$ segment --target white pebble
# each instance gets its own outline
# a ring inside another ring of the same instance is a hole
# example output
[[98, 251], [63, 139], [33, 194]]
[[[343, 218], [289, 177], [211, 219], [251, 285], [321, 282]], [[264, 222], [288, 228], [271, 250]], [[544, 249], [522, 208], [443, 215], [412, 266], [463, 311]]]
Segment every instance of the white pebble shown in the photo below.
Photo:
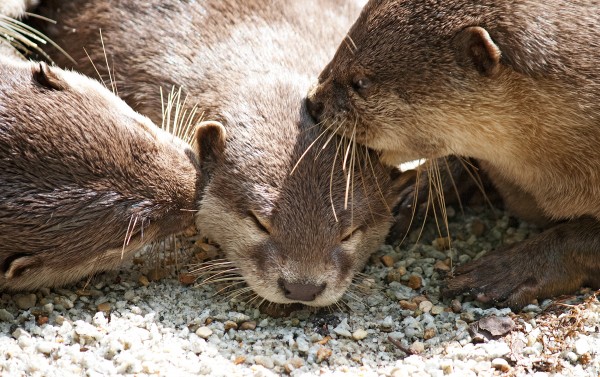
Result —
[[424, 343], [419, 341], [415, 341], [410, 347], [410, 350], [414, 353], [419, 354], [424, 352], [425, 348]]
[[361, 340], [367, 337], [368, 336], [368, 332], [366, 330], [362, 329], [359, 329], [352, 333], [352, 338], [355, 340]]
[[304, 337], [298, 337], [296, 340], [296, 344], [300, 352], [308, 352], [309, 348], [309, 344]]
[[580, 336], [575, 342], [575, 350], [576, 354], [581, 355], [583, 355], [590, 352], [590, 345], [587, 336], [581, 335]]
[[44, 341], [37, 344], [36, 349], [37, 351], [46, 355], [48, 355], [52, 352], [54, 348], [54, 344], [50, 342], [46, 341]]
[[431, 311], [433, 307], [433, 306], [432, 302], [428, 301], [423, 301], [419, 304], [419, 308], [422, 312], [427, 313]]
[[198, 328], [195, 333], [200, 337], [204, 339], [206, 339], [212, 335], [213, 333], [213, 331], [209, 328], [205, 326], [201, 326], [203, 327]]
[[256, 364], [261, 365], [266, 368], [268, 369], [272, 369], [274, 366], [274, 364], [273, 360], [269, 357], [265, 356], [255, 356], [254, 360]]

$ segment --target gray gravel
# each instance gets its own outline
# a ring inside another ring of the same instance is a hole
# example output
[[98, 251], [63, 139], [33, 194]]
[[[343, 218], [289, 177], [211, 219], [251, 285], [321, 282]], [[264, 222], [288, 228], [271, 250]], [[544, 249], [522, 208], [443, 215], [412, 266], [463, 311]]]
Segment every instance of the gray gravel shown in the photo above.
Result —
[[[448, 241], [437, 237], [433, 223], [427, 225], [417, 244], [419, 229], [413, 231], [401, 247], [383, 246], [372, 258], [357, 286], [346, 298], [347, 306], [342, 309], [293, 311], [289, 317], [273, 318], [241, 300], [228, 302], [215, 296], [215, 286], [195, 288], [181, 284], [176, 273], [163, 277], [151, 268], [154, 264], [142, 256], [120, 271], [107, 273], [66, 289], [45, 289], [29, 294], [2, 294], [0, 298], [0, 376], [66, 376], [155, 375], [268, 376], [280, 374], [334, 376], [487, 376], [504, 374], [544, 376], [554, 375], [598, 376], [600, 372], [600, 305], [592, 293], [584, 291], [555, 305], [549, 300], [529, 307], [516, 316], [510, 310], [486, 307], [462, 297], [452, 300], [440, 300], [439, 293], [443, 272], [449, 268], [449, 257], [463, 263], [500, 244], [519, 241], [535, 230], [500, 213], [496, 220], [490, 211], [457, 214], [450, 208], [452, 251], [445, 250]], [[481, 319], [491, 315], [514, 324], [514, 329], [494, 340], [469, 331]]]

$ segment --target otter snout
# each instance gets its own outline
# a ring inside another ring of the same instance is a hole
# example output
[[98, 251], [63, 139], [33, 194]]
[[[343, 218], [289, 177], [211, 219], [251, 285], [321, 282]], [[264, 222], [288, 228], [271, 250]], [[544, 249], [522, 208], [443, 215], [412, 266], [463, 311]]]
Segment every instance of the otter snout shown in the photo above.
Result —
[[299, 301], [308, 302], [314, 301], [326, 288], [326, 283], [321, 284], [317, 285], [310, 283], [294, 283], [287, 281], [282, 278], [278, 278], [278, 284], [282, 291], [285, 297], [291, 300]]
[[317, 93], [319, 85], [315, 85], [311, 90], [308, 95], [306, 99], [306, 106], [308, 111], [311, 116], [316, 122], [320, 122], [321, 117], [324, 109], [324, 105], [323, 101], [319, 100]]

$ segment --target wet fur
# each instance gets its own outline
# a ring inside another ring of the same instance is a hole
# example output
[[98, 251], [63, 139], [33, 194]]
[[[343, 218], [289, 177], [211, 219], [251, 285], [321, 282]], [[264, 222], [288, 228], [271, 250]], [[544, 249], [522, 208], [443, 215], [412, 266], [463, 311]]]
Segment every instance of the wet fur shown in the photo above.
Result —
[[[316, 116], [327, 124], [346, 124], [338, 131], [347, 134], [357, 129], [357, 141], [382, 151], [382, 159], [390, 164], [418, 158], [436, 158], [453, 155], [475, 158], [499, 191], [509, 209], [529, 220], [544, 224], [565, 221], [572, 225], [558, 225], [532, 240], [509, 250], [529, 250], [525, 253], [491, 254], [483, 258], [476, 269], [457, 270], [459, 277], [449, 282], [451, 294], [470, 290], [481, 298], [520, 307], [534, 298], [571, 292], [578, 283], [599, 287], [596, 277], [600, 272], [595, 226], [588, 224], [600, 218], [600, 106], [598, 102], [600, 71], [598, 67], [600, 42], [598, 3], [586, 1], [565, 2], [549, 1], [481, 1], [476, 3], [460, 0], [433, 3], [413, 1], [372, 0], [368, 3], [346, 37], [353, 43], [342, 43], [331, 62], [324, 69], [309, 96], [309, 105]], [[528, 290], [521, 290], [517, 280], [497, 281], [498, 265], [499, 260], [528, 277]], [[569, 274], [562, 274], [562, 262], [570, 264]], [[549, 284], [543, 274], [548, 274], [557, 280]], [[553, 232], [572, 232], [558, 238]], [[360, 78], [369, 85], [356, 86]], [[575, 238], [585, 240], [571, 246]], [[539, 258], [528, 258], [538, 252]]]
[[285, 298], [279, 279], [301, 284], [327, 285], [322, 294], [308, 304], [316, 306], [330, 305], [340, 299], [370, 255], [383, 241], [392, 221], [390, 210], [398, 198], [393, 169], [384, 168], [370, 151], [360, 148], [361, 162], [348, 169], [354, 177], [350, 190], [351, 205], [345, 208], [347, 175], [343, 170], [343, 141], [336, 137], [327, 144], [323, 137], [302, 159], [292, 174], [293, 168], [321, 132], [303, 107], [303, 96], [320, 66], [334, 53], [334, 44], [358, 13], [359, 7], [345, 1], [244, 1], [164, 2], [156, 0], [147, 2], [103, 1], [46, 2], [39, 12], [59, 20], [58, 26], [44, 30], [78, 60], [77, 69], [89, 74], [94, 74], [82, 47], [86, 48], [95, 63], [104, 61], [98, 39], [98, 29], [102, 28], [109, 60], [114, 63], [119, 94], [136, 109], [157, 122], [160, 116], [156, 93], [159, 87], [182, 86], [191, 104], [197, 103], [205, 118], [221, 121], [227, 129], [228, 139], [223, 163], [216, 166], [198, 214], [204, 220], [199, 226], [203, 234], [219, 244], [233, 264], [231, 270], [242, 275], [246, 283], [263, 299], [286, 304], [297, 300]]

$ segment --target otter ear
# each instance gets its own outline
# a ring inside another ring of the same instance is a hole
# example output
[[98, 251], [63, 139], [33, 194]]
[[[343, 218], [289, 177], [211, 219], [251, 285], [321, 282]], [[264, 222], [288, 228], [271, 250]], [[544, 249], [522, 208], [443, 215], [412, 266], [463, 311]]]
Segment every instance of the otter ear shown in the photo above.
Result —
[[67, 88], [66, 82], [59, 77], [46, 63], [40, 61], [39, 65], [33, 67], [32, 70], [33, 79], [41, 86], [51, 90], [63, 90]]
[[487, 31], [481, 27], [476, 26], [474, 27], [467, 27], [457, 34], [454, 39], [454, 45], [459, 63], [464, 64], [473, 64], [480, 73], [485, 76], [494, 76], [498, 71], [500, 66], [501, 52], [499, 48], [494, 42]]
[[2, 271], [6, 279], [15, 279], [21, 276], [33, 268], [41, 266], [42, 264], [40, 260], [37, 256], [31, 256], [27, 254], [20, 254], [20, 253], [8, 257], [4, 262], [2, 267]]
[[224, 155], [226, 143], [226, 131], [224, 127], [220, 122], [214, 121], [203, 121], [196, 128], [194, 138], [194, 149], [197, 155], [203, 170], [205, 170], [207, 173], [211, 171], [217, 163], [221, 161]]

